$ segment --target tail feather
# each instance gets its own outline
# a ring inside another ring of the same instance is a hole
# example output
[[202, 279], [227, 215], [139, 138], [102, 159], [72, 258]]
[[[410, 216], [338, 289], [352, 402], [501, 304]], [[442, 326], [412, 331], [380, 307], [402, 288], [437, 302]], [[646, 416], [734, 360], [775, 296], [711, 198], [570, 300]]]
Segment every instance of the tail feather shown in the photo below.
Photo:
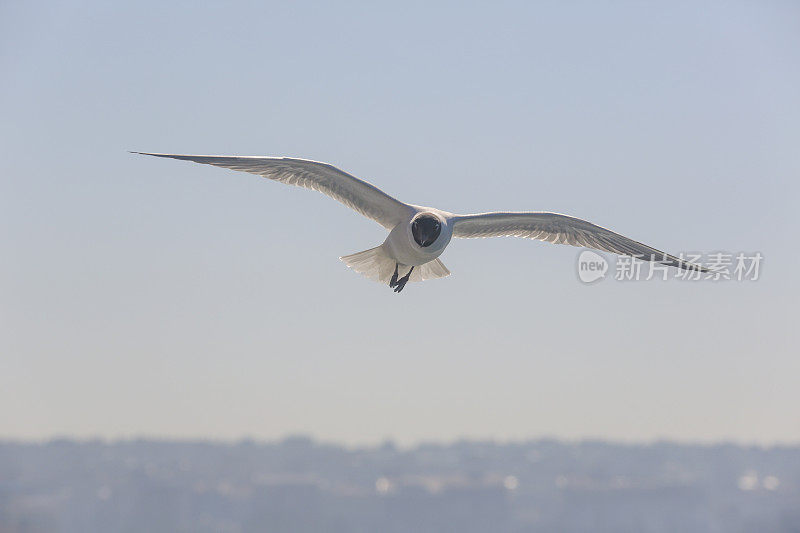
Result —
[[[346, 256], [340, 258], [348, 267], [370, 279], [383, 283], [389, 283], [397, 262], [389, 256], [382, 245], [374, 248]], [[410, 283], [449, 276], [450, 272], [438, 258], [422, 265], [415, 267], [409, 279]], [[409, 267], [405, 265], [400, 265], [399, 273], [401, 277], [408, 272]]]
[[374, 248], [353, 254], [341, 257], [340, 258], [348, 267], [372, 280], [384, 283], [388, 283], [392, 276], [396, 263], [386, 252], [382, 245]]
[[415, 268], [409, 279], [410, 282], [415, 282], [444, 277], [450, 275], [450, 271], [438, 258]]

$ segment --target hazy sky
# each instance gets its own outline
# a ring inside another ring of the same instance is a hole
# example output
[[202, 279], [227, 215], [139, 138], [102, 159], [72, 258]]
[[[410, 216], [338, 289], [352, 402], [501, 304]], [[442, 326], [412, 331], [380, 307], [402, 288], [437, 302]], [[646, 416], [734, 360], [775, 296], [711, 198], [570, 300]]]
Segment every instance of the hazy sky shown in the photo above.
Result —
[[[296, 432], [348, 443], [553, 436], [775, 443], [800, 441], [800, 363], [797, 320], [800, 147], [800, 10], [794, 2], [563, 3], [441, 4], [296, 4], [163, 2], [0, 3], [0, 154], [0, 438], [157, 436], [162, 437], [273, 438]], [[348, 270], [337, 257], [375, 246], [386, 237], [381, 227], [324, 196], [223, 169], [132, 155], [125, 150], [212, 154], [287, 155], [331, 162], [408, 202], [459, 212], [542, 209], [577, 215], [668, 251], [760, 251], [764, 257], [760, 281], [748, 283], [605, 282], [584, 286], [576, 279], [577, 248], [515, 239], [455, 240], [441, 258], [453, 276], [410, 286], [399, 295]]]

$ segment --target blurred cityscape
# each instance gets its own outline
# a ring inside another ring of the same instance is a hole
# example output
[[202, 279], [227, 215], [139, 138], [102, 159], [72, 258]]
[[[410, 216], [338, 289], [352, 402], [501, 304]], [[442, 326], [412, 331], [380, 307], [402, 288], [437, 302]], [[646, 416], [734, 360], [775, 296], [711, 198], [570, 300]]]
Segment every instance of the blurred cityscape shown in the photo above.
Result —
[[468, 441], [403, 449], [389, 443], [377, 447], [354, 449], [320, 443], [304, 437], [291, 437], [275, 443], [244, 441], [235, 444], [181, 441], [173, 442], [140, 440], [117, 442], [57, 440], [41, 444], [0, 442], [0, 532], [251, 532], [526, 532], [531, 531], [662, 532], [800, 532], [800, 447], [691, 446], [668, 443], [629, 445], [595, 442], [574, 443], [546, 440], [504, 444]]

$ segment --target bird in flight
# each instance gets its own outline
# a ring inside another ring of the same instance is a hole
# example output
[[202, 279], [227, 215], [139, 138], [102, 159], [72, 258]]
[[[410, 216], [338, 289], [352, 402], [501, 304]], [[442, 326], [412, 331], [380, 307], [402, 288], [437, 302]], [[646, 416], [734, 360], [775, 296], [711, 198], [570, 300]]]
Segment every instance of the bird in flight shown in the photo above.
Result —
[[369, 278], [389, 285], [398, 294], [409, 281], [416, 282], [448, 276], [450, 272], [439, 258], [452, 239], [512, 236], [583, 247], [639, 258], [686, 270], [710, 271], [705, 267], [687, 262], [582, 219], [550, 212], [494, 212], [460, 215], [433, 208], [404, 203], [390, 196], [374, 186], [328, 164], [309, 160], [280, 157], [212, 156], [131, 152], [137, 154], [191, 161], [254, 174], [287, 184], [319, 191], [377, 222], [389, 231], [387, 238], [380, 246], [340, 258], [348, 267]]

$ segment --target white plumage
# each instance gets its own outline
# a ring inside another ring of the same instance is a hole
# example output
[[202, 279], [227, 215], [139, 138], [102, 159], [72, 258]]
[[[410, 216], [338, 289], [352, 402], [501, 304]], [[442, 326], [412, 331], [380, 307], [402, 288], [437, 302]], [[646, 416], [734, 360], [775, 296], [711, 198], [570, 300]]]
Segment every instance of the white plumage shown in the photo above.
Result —
[[138, 154], [192, 161], [255, 174], [277, 181], [319, 191], [377, 222], [390, 231], [389, 236], [380, 246], [341, 258], [347, 266], [373, 280], [388, 284], [399, 293], [408, 281], [422, 281], [446, 276], [451, 273], [438, 258], [453, 237], [466, 238], [513, 236], [584, 247], [651, 260], [681, 269], [707, 271], [705, 267], [687, 262], [584, 220], [560, 214], [544, 212], [497, 212], [462, 215], [401, 202], [372, 185], [325, 163], [292, 158], [184, 155], [134, 152]]

